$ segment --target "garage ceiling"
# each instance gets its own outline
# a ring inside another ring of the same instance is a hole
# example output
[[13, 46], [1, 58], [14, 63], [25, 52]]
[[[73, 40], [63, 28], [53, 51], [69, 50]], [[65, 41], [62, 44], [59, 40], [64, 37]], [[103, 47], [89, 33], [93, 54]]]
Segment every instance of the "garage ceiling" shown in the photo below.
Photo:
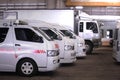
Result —
[[70, 7], [81, 6], [83, 6], [82, 12], [83, 11], [90, 15], [114, 15], [119, 16], [120, 14], [120, 0], [66, 0], [66, 5]]
[[66, 5], [69, 6], [120, 6], [120, 0], [66, 0]]

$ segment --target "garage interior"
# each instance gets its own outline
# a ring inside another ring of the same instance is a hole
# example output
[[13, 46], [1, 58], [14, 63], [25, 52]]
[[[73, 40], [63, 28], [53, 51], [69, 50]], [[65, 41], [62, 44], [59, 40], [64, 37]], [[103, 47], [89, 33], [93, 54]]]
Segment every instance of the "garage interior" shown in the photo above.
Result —
[[[96, 0], [92, 2], [91, 0], [89, 1], [88, 2], [83, 0], [84, 1], [78, 0], [16, 0], [18, 1], [14, 0], [3, 0], [5, 1], [0, 1], [0, 6], [1, 14], [0, 18], [3, 19], [3, 17], [2, 12], [8, 10], [38, 10], [43, 9], [41, 10], [48, 9], [71, 9], [79, 11], [84, 12], [89, 15], [93, 17], [92, 18], [96, 19], [99, 23], [103, 23], [105, 25], [101, 27], [102, 41], [103, 42], [102, 45], [107, 46], [111, 45], [109, 43], [109, 41], [114, 37], [113, 33], [114, 35], [114, 30], [116, 26], [116, 20], [118, 20], [120, 16], [120, 10], [119, 3], [120, 5], [119, 1], [111, 2], [113, 1], [107, 1], [103, 2], [105, 1]], [[107, 39], [105, 39], [109, 36], [111, 38]], [[107, 33], [108, 33], [110, 32], [110, 33], [108, 36]]]
[[88, 15], [92, 17], [90, 18], [96, 19], [102, 26], [100, 27], [101, 35], [102, 46], [99, 48], [95, 48], [92, 53], [85, 58], [81, 59], [82, 58], [78, 59], [77, 60], [74, 64], [62, 64], [58, 70], [54, 72], [43, 73], [39, 72], [36, 76], [32, 77], [21, 77], [16, 75], [16, 73], [0, 72], [0, 80], [9, 80], [7, 79], [16, 80], [58, 80], [67, 80], [65, 79], [72, 80], [120, 80], [120, 64], [115, 61], [112, 56], [112, 53], [114, 53], [113, 48], [114, 42], [111, 46], [110, 41], [113, 40], [116, 34], [115, 33], [116, 25], [117, 25], [116, 21], [120, 19], [120, 0], [105, 0], [107, 1], [101, 0], [1, 0], [0, 3], [0, 19], [4, 19], [3, 14], [4, 11], [11, 10], [67, 10], [73, 10], [83, 12]]

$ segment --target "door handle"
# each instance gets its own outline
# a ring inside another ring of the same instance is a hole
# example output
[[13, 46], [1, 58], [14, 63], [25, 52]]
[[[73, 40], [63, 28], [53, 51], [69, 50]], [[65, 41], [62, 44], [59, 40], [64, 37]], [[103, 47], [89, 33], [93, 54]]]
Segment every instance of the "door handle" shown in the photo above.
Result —
[[22, 46], [19, 44], [15, 44], [15, 46]]

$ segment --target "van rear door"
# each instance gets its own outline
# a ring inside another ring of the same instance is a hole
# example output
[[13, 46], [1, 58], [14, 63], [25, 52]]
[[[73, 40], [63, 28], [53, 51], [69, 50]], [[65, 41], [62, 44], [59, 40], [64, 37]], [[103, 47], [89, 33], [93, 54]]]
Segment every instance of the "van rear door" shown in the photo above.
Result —
[[0, 30], [0, 71], [9, 71], [13, 70], [13, 66], [14, 67], [11, 62], [12, 60], [13, 62], [14, 55], [14, 51], [15, 53], [13, 45], [13, 40], [12, 36], [13, 38], [12, 33], [12, 28], [5, 27], [1, 27]]

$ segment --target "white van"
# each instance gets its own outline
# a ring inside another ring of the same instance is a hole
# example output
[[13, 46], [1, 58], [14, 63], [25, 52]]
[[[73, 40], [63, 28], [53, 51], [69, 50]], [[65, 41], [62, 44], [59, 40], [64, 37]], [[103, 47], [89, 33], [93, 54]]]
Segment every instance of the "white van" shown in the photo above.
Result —
[[40, 27], [38, 28], [45, 32], [48, 36], [52, 37], [59, 45], [60, 53], [60, 63], [72, 63], [76, 61], [76, 54], [74, 48], [74, 43], [72, 42], [71, 41], [69, 38], [63, 37], [65, 36], [61, 34], [54, 30], [54, 29], [47, 26], [48, 27]]
[[37, 21], [33, 20], [35, 21], [29, 20], [22, 20], [24, 21], [30, 25], [39, 27], [39, 29], [46, 33], [46, 34], [56, 41], [59, 45], [60, 55], [59, 54], [60, 59], [60, 63], [74, 63], [76, 60], [76, 54], [74, 48], [75, 47], [73, 41], [72, 41], [67, 37], [63, 34], [61, 34], [52, 27], [53, 25], [49, 23], [42, 21], [41, 21], [37, 20], [39, 21], [35, 20]]
[[87, 56], [86, 53], [86, 47], [84, 39], [79, 36], [76, 35], [73, 31], [66, 29], [66, 31], [67, 31], [73, 35], [74, 37], [75, 35], [75, 45], [76, 57], [83, 57], [83, 58]]
[[120, 35], [119, 37], [120, 33], [120, 21], [118, 19], [117, 24], [114, 35], [113, 48], [113, 56], [112, 54], [113, 58], [117, 61], [115, 62], [120, 62]]
[[84, 39], [79, 37], [80, 36], [78, 36], [73, 32], [67, 28], [63, 26], [57, 25], [52, 26], [57, 29], [58, 30], [60, 30], [58, 31], [62, 33], [66, 36], [68, 36], [72, 41], [73, 39], [73, 41], [75, 45], [76, 57], [80, 57], [78, 58], [82, 57], [82, 58], [86, 57], [86, 48]]
[[37, 71], [44, 71], [42, 72], [48, 71], [52, 71], [56, 70], [59, 66], [59, 48], [58, 44], [53, 41], [50, 37], [46, 35], [42, 32], [36, 27], [31, 27], [27, 25], [21, 25], [13, 24], [13, 21], [0, 21], [0, 71], [7, 71], [14, 72], [18, 72], [18, 74], [26, 76], [30, 76], [34, 75]]

